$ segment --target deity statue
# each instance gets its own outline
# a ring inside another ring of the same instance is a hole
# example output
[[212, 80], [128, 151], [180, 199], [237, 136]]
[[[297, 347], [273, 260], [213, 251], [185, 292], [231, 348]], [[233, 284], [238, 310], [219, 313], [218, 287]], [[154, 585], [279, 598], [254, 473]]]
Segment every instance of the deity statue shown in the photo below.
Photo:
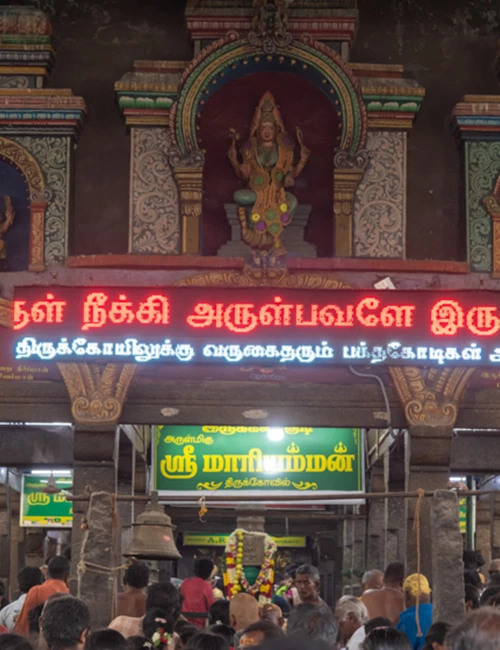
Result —
[[296, 196], [285, 190], [293, 185], [305, 166], [310, 156], [310, 151], [305, 147], [300, 129], [295, 129], [300, 148], [300, 156], [298, 162], [294, 165], [294, 142], [287, 133], [279, 110], [271, 92], [266, 91], [258, 105], [250, 128], [249, 139], [241, 150], [241, 163], [236, 146], [239, 135], [231, 129], [231, 143], [228, 156], [237, 176], [247, 184], [247, 189], [237, 190], [234, 194], [234, 200], [237, 204], [243, 239], [252, 249], [263, 251], [282, 249], [280, 240], [284, 229], [292, 220], [297, 204]]
[[11, 198], [9, 196], [5, 196], [5, 215], [2, 217], [0, 214], [0, 262], [7, 259], [7, 253], [6, 244], [3, 237], [10, 227], [11, 227], [14, 220], [15, 214], [12, 204]]

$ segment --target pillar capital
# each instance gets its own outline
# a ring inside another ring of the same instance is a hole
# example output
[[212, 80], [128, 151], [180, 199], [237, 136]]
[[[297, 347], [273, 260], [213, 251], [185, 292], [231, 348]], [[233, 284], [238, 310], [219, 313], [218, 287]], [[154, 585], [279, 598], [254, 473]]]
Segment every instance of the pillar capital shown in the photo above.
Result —
[[128, 390], [136, 369], [136, 364], [125, 364], [109, 363], [105, 365], [80, 363], [58, 363], [62, 375], [71, 400], [71, 412], [76, 424], [95, 426], [104, 425], [113, 425], [118, 422]]
[[355, 156], [344, 151], [340, 151], [334, 157], [334, 205], [335, 227], [335, 255], [341, 257], [351, 257], [353, 253], [353, 236], [354, 202], [356, 191], [365, 173], [369, 158], [368, 151], [359, 151]]

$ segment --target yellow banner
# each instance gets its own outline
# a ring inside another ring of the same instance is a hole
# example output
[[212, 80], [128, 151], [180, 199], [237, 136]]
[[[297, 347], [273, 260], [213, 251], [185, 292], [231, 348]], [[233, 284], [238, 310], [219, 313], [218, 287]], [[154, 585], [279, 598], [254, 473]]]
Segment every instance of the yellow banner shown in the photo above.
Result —
[[[184, 533], [183, 540], [184, 546], [225, 546], [226, 543], [229, 536], [228, 534], [213, 534], [213, 535], [197, 533]], [[306, 537], [300, 536], [289, 536], [285, 537], [273, 537], [278, 547], [299, 548], [304, 548], [306, 545]]]

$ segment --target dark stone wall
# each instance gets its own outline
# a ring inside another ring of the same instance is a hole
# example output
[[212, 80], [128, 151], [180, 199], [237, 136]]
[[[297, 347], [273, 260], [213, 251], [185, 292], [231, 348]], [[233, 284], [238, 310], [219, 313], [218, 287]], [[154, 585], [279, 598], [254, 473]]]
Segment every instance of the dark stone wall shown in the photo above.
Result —
[[[460, 158], [449, 127], [451, 109], [466, 94], [499, 94], [499, 90], [493, 70], [497, 39], [500, 34], [500, 4], [487, 0], [358, 0], [361, 18], [359, 34], [352, 53], [352, 61], [405, 64], [406, 74], [428, 88], [423, 110], [409, 139], [407, 257], [412, 258], [464, 259], [465, 240], [460, 202]], [[191, 51], [183, 26], [184, 1], [178, 0], [39, 0], [39, 6], [50, 15], [54, 29], [58, 63], [50, 84], [55, 87], [71, 87], [75, 94], [85, 96], [89, 109], [89, 119], [76, 154], [73, 232], [73, 250], [74, 254], [121, 253], [127, 251], [128, 211], [129, 138], [114, 101], [113, 85], [132, 65], [134, 59], [190, 59]]]

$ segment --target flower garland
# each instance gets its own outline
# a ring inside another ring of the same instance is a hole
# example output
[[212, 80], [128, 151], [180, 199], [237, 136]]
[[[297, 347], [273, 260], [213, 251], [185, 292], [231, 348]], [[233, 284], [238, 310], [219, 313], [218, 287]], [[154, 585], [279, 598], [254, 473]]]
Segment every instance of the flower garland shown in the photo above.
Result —
[[[242, 591], [254, 596], [258, 596], [259, 604], [265, 604], [270, 602], [273, 594], [274, 570], [274, 559], [277, 549], [276, 544], [272, 538], [265, 533], [246, 531], [242, 529], [237, 529], [228, 538], [225, 549], [226, 569], [224, 576], [226, 591], [230, 598]], [[245, 535], [262, 537], [264, 542], [264, 561], [254, 585], [250, 585], [245, 576], [243, 565], [243, 543]]]
[[152, 643], [155, 648], [161, 648], [168, 645], [172, 639], [172, 635], [165, 630], [167, 623], [166, 619], [160, 618], [155, 618], [155, 623], [159, 623], [160, 625], [153, 634], [151, 639]]

